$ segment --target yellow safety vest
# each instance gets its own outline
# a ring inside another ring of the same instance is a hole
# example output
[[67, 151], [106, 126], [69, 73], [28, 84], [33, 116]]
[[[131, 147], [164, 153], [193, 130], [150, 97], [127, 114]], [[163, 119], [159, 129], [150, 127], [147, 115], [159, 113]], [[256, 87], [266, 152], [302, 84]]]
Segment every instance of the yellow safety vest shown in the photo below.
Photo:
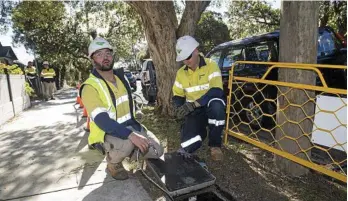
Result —
[[173, 95], [175, 96], [186, 97], [186, 102], [194, 102], [205, 94], [211, 88], [218, 88], [222, 89], [222, 83], [221, 72], [217, 64], [213, 60], [200, 56], [200, 60], [199, 67], [198, 66], [194, 72], [188, 66], [184, 66], [179, 69], [177, 73], [175, 82], [173, 86]]
[[48, 78], [54, 78], [52, 77], [56, 76], [54, 69], [50, 68], [48, 69], [44, 69], [41, 71], [41, 75], [42, 77], [47, 79]]
[[110, 118], [115, 120], [121, 124], [131, 119], [132, 119], [132, 114], [130, 108], [130, 104], [129, 95], [127, 90], [122, 81], [115, 75], [117, 84], [117, 88], [109, 85], [109, 87], [117, 92], [116, 94], [114, 93], [116, 101], [116, 108], [115, 108], [110, 94], [108, 88], [106, 84], [103, 80], [96, 77], [92, 74], [90, 74], [89, 78], [82, 84], [81, 89], [82, 89], [84, 85], [89, 85], [93, 87], [98, 92], [100, 100], [103, 102], [103, 105], [97, 108], [90, 112], [91, 116], [90, 127], [90, 133], [88, 138], [88, 142], [90, 145], [96, 143], [103, 143], [104, 141], [105, 132], [97, 126], [93, 120], [93, 115], [102, 112], [107, 112]]
[[36, 68], [32, 66], [31, 67], [27, 67], [26, 69], [26, 73], [30, 76], [35, 76], [36, 74]]

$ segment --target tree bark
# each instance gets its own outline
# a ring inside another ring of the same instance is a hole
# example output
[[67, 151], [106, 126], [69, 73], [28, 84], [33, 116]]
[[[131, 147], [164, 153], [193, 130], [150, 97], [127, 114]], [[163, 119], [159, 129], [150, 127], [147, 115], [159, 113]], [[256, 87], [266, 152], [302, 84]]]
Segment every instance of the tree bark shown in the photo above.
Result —
[[136, 9], [142, 20], [145, 31], [145, 34], [152, 59], [156, 69], [157, 83], [158, 92], [157, 93], [157, 102], [163, 114], [167, 114], [171, 112], [171, 101], [172, 85], [174, 82], [176, 69], [175, 54], [175, 50], [176, 36], [175, 31], [178, 25], [173, 2], [169, 1], [132, 1], [134, 2], [127, 2]]
[[[180, 24], [179, 30], [173, 1], [127, 1], [137, 12], [140, 16], [145, 30], [145, 34], [152, 59], [156, 69], [157, 83], [157, 103], [162, 114], [167, 115], [173, 115], [172, 104], [171, 106], [172, 88], [178, 67], [175, 59], [176, 55], [175, 47], [176, 43], [176, 39], [180, 36], [187, 34], [193, 34], [197, 23], [204, 9], [208, 6], [210, 2], [186, 2], [187, 6]], [[177, 35], [177, 30], [182, 35]]]
[[[318, 2], [310, 1], [282, 1], [282, 8], [280, 30], [280, 53], [279, 58], [281, 62], [306, 63], [316, 63], [317, 58], [318, 16], [319, 7]], [[279, 87], [278, 98], [277, 124], [281, 126], [276, 131], [276, 138], [279, 143], [277, 147], [308, 161], [311, 155], [310, 148], [312, 145], [310, 141], [313, 123], [313, 119], [315, 110], [315, 104], [313, 101], [307, 102], [310, 98], [316, 97], [314, 91], [306, 90], [306, 94], [303, 90], [293, 89], [286, 87]], [[303, 70], [279, 69], [279, 80], [284, 82], [297, 83], [312, 85], [316, 85], [316, 77], [315, 72]], [[308, 169], [296, 163], [282, 157], [276, 155], [275, 159], [277, 166], [282, 170], [294, 176], [299, 176], [307, 173]], [[304, 105], [300, 107], [292, 106], [290, 104]], [[295, 138], [295, 141], [286, 137]], [[292, 123], [288, 121], [297, 122]]]

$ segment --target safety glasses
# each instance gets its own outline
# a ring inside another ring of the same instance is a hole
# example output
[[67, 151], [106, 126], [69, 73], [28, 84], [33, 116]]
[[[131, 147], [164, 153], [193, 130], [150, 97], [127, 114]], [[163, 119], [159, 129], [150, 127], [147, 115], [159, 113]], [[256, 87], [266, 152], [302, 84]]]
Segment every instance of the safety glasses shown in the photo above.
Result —
[[101, 58], [108, 57], [112, 57], [113, 56], [113, 52], [112, 51], [100, 52], [102, 51], [98, 51], [94, 53], [95, 57]]
[[192, 58], [192, 52], [191, 54], [184, 60], [188, 60]]

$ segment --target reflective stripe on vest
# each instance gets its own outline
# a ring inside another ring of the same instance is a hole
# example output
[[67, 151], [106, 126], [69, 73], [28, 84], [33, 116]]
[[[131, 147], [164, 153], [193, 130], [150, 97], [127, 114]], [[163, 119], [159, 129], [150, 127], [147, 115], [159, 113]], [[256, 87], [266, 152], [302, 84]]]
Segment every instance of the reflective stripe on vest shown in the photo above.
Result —
[[87, 84], [95, 88], [99, 95], [100, 100], [103, 102], [103, 105], [94, 109], [90, 114], [91, 114], [90, 130], [90, 134], [88, 138], [88, 143], [90, 144], [99, 143], [104, 141], [105, 132], [98, 127], [95, 123], [94, 120], [97, 115], [106, 111], [110, 118], [115, 120], [121, 124], [131, 119], [132, 118], [129, 107], [129, 102], [128, 93], [124, 85], [120, 79], [116, 76], [118, 87], [116, 90], [118, 90], [119, 94], [118, 96], [114, 93], [116, 100], [116, 109], [112, 103], [112, 99], [109, 93], [108, 87], [104, 81], [96, 77], [91, 73], [90, 76], [83, 84], [83, 85]]

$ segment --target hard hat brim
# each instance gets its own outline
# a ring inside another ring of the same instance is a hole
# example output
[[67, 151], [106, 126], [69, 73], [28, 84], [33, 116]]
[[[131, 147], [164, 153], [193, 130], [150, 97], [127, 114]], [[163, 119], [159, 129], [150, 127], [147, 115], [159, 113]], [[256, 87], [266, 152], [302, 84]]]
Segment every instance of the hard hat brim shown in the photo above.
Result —
[[[183, 61], [185, 59], [185, 57], [183, 57], [182, 55], [177, 55], [177, 57], [176, 57], [176, 62], [180, 62], [180, 61]], [[187, 57], [186, 57], [187, 58]]]

